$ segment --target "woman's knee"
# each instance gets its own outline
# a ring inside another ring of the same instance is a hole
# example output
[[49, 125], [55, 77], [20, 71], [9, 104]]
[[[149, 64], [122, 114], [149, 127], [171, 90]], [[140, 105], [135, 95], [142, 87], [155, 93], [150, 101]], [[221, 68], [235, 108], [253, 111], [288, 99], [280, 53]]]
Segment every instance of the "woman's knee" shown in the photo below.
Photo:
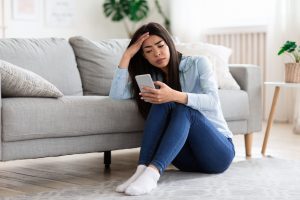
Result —
[[169, 109], [175, 106], [175, 103], [173, 102], [166, 102], [168, 103], [156, 104], [152, 104], [151, 109]]
[[174, 111], [176, 112], [183, 113], [189, 113], [188, 110], [189, 112], [189, 107], [185, 105], [177, 103], [175, 103]]
[[156, 108], [160, 109], [165, 108], [174, 108], [172, 109], [182, 111], [186, 111], [190, 108], [188, 106], [181, 104], [173, 102], [166, 102], [168, 103], [156, 104], [152, 104], [152, 107], [150, 108]]
[[193, 116], [193, 109], [187, 106], [182, 104], [176, 103], [174, 108], [172, 112], [173, 116], [175, 115], [176, 116], [182, 116], [182, 117], [184, 116], [191, 121], [193, 121], [194, 117]]

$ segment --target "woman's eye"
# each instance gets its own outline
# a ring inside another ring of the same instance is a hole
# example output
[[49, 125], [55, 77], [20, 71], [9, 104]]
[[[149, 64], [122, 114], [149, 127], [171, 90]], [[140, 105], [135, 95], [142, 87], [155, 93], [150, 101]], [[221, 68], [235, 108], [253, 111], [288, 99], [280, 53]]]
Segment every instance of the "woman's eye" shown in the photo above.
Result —
[[151, 53], [153, 51], [151, 50], [147, 51], [145, 52], [147, 53]]
[[160, 45], [157, 47], [161, 48], [165, 46], [164, 45]]

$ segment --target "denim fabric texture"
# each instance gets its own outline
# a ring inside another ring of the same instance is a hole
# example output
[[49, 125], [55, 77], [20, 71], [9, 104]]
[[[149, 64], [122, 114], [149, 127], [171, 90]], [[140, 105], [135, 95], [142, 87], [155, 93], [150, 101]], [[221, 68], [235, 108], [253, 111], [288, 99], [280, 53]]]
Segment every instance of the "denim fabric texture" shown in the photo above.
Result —
[[143, 164], [147, 165], [151, 164], [158, 168], [161, 174], [171, 162], [174, 166], [183, 171], [193, 172], [214, 173], [220, 173], [226, 170], [231, 163], [235, 155], [234, 145], [231, 138], [228, 138], [219, 132], [205, 116], [200, 112], [186, 105], [170, 102], [171, 103], [157, 104], [153, 104], [146, 120], [140, 154], [139, 160], [139, 164]]

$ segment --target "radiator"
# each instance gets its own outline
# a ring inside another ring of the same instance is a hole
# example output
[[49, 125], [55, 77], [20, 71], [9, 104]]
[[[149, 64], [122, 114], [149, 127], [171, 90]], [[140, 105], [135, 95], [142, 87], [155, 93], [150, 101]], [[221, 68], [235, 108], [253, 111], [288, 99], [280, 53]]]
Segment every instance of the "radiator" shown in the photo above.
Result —
[[212, 29], [207, 31], [204, 37], [207, 42], [213, 44], [222, 45], [228, 47], [232, 49], [232, 54], [229, 61], [230, 64], [254, 64], [260, 66], [262, 71], [262, 79], [265, 80], [266, 53], [266, 27], [261, 26], [259, 27], [242, 27], [228, 28]]

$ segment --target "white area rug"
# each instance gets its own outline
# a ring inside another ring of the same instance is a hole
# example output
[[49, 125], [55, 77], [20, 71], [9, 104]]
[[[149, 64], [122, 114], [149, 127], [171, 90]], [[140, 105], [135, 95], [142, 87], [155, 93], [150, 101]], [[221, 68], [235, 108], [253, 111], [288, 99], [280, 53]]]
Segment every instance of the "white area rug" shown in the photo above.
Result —
[[93, 186], [77, 187], [40, 193], [33, 195], [28, 195], [11, 198], [7, 197], [2, 199], [9, 200], [47, 200], [51, 199], [60, 200], [86, 200], [115, 199], [121, 199], [166, 200], [180, 200], [185, 199], [192, 200], [196, 199], [207, 200], [218, 199], [227, 200], [266, 200], [270, 199], [287, 200], [300, 200], [300, 161], [291, 161], [272, 158], [263, 158], [259, 159], [254, 159], [246, 161], [235, 162], [225, 173], [216, 175], [211, 175], [196, 173], [188, 173], [171, 170], [164, 173], [159, 182], [159, 186], [150, 194], [137, 197], [128, 196], [114, 192], [115, 188], [122, 180], [114, 180], [104, 181], [97, 186]]

